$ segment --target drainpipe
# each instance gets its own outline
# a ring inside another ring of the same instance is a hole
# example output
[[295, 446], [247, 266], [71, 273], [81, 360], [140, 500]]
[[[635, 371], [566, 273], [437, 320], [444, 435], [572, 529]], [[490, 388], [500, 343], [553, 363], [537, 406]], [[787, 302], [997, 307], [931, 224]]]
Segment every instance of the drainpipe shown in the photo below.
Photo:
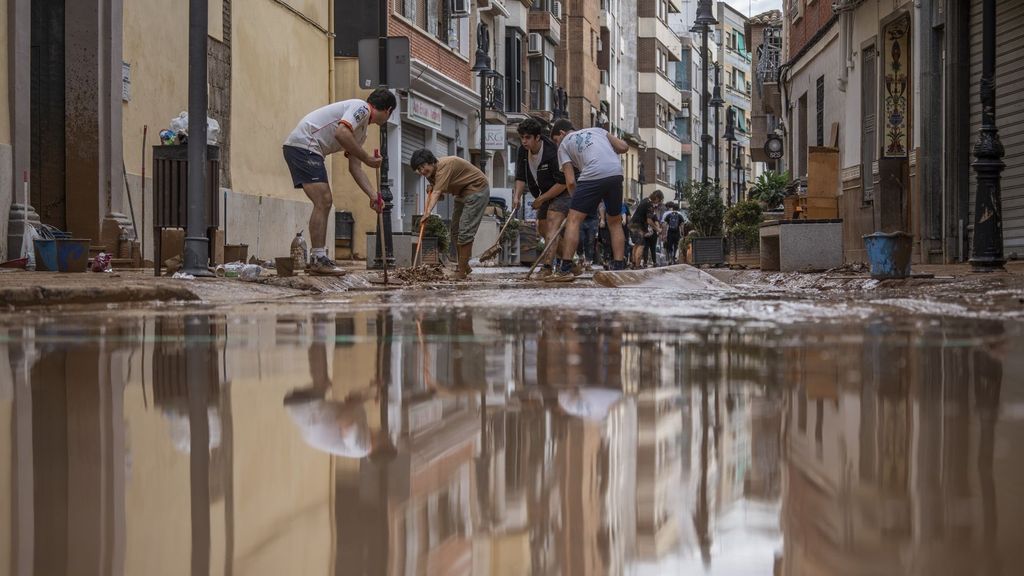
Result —
[[335, 19], [334, 15], [335, 5], [335, 1], [328, 1], [328, 32], [327, 36], [328, 54], [328, 99], [329, 103], [334, 103], [336, 98], [335, 76], [336, 72], [336, 67], [334, 51], [335, 27]]

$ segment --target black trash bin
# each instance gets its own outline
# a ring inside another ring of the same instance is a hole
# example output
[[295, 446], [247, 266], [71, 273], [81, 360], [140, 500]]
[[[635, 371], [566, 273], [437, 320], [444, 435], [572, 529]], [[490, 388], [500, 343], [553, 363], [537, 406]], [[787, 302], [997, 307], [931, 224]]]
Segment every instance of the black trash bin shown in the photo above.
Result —
[[354, 215], [348, 211], [337, 211], [335, 214], [335, 256], [339, 257], [339, 250], [343, 249], [347, 250], [349, 259], [353, 259]]

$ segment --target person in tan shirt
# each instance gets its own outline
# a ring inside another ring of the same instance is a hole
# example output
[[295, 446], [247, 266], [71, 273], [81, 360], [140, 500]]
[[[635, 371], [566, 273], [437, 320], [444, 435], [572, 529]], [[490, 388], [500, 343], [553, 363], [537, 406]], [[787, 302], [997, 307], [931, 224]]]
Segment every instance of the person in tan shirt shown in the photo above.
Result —
[[451, 238], [457, 247], [458, 259], [457, 279], [465, 279], [472, 270], [468, 265], [472, 250], [472, 246], [486, 207], [489, 201], [489, 185], [485, 174], [478, 168], [460, 157], [452, 156], [436, 158], [432, 152], [426, 149], [421, 149], [413, 153], [410, 162], [411, 168], [429, 181], [428, 196], [423, 218], [429, 217], [442, 194], [451, 194], [455, 199], [455, 207], [451, 224]]

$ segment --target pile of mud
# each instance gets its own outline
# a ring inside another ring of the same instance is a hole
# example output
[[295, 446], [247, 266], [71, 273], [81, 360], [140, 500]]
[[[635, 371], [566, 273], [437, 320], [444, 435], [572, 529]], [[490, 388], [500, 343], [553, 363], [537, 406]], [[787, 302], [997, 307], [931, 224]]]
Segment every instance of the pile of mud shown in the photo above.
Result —
[[441, 281], [447, 280], [448, 278], [445, 268], [441, 265], [422, 265], [412, 268], [407, 268], [399, 269], [389, 273], [389, 276], [402, 282], [411, 283], [423, 283]]

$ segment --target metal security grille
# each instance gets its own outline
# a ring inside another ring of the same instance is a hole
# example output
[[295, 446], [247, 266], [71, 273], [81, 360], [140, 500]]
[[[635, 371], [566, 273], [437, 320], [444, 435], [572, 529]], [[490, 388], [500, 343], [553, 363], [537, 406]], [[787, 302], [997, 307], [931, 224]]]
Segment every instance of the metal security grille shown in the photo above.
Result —
[[[1015, 252], [1024, 256], [1024, 104], [1024, 31], [1024, 2], [997, 2], [996, 91], [996, 121], [1005, 151], [1003, 161], [1006, 165], [1001, 182], [1004, 249], [1007, 256]], [[974, 144], [981, 126], [980, 82], [982, 67], [982, 0], [972, 0], [970, 11], [970, 104], [970, 146]], [[969, 225], [974, 222], [976, 181], [973, 169], [964, 167], [970, 171]]]
[[414, 152], [425, 147], [425, 138], [426, 132], [424, 128], [408, 123], [402, 123], [402, 163], [408, 165]]

